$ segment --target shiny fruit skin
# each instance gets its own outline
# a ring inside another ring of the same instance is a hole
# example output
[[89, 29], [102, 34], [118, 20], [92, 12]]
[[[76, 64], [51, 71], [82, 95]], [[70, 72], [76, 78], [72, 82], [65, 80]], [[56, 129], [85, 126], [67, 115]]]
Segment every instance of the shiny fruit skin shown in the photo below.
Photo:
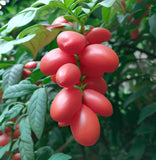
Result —
[[21, 158], [20, 153], [17, 153], [12, 156], [12, 160], [21, 160]]
[[119, 60], [117, 55], [112, 49], [105, 45], [99, 44], [91, 44], [93, 45], [88, 45], [84, 50], [82, 54], [78, 57], [80, 57], [80, 61], [84, 67], [91, 69], [96, 70], [96, 72], [114, 72], [117, 68], [119, 64]]
[[111, 34], [110, 31], [104, 28], [98, 27], [92, 29], [87, 33], [86, 38], [89, 44], [99, 44], [103, 42], [107, 41], [111, 38]]
[[67, 63], [67, 64], [62, 65], [58, 70], [56, 73], [56, 81], [59, 86], [64, 87], [68, 87], [72, 86], [76, 84], [80, 81], [81, 74], [80, 70], [76, 65], [71, 63]]
[[67, 54], [60, 49], [59, 48], [55, 48], [57, 49], [54, 49], [47, 53], [41, 60], [40, 65], [40, 69], [43, 74], [48, 75], [52, 75], [56, 73], [59, 68], [60, 67], [65, 64], [68, 63], [76, 63], [76, 60], [74, 56], [72, 55]]
[[0, 135], [0, 146], [4, 146], [8, 144], [10, 139], [10, 136], [6, 134], [2, 135]]
[[138, 29], [135, 30], [131, 32], [131, 37], [132, 39], [136, 39], [138, 37], [139, 33]]
[[113, 114], [113, 110], [112, 105], [108, 99], [102, 94], [92, 89], [85, 89], [83, 92], [84, 96], [83, 97], [83, 103], [89, 107], [96, 113], [102, 116], [107, 117], [111, 116]]
[[51, 25], [57, 25], [62, 23], [66, 23], [71, 25], [73, 28], [73, 24], [65, 19], [64, 16], [59, 16], [61, 17], [58, 17], [53, 21]]
[[101, 94], [105, 94], [108, 88], [106, 81], [101, 77], [97, 77], [99, 78], [86, 78], [83, 82], [83, 84], [87, 84], [86, 88], [89, 89], [93, 89], [101, 93]]
[[100, 126], [98, 118], [96, 114], [89, 108], [86, 105], [82, 104], [81, 109], [75, 116], [71, 124], [71, 130], [73, 135], [77, 142], [81, 144], [82, 145], [87, 146], [91, 146], [95, 144], [99, 138], [100, 134]]
[[64, 88], [57, 94], [52, 103], [50, 111], [50, 114], [53, 120], [60, 122], [65, 122], [70, 120], [76, 112], [80, 109], [82, 101], [82, 95], [80, 90], [73, 88], [75, 87], [71, 87], [69, 88]]
[[56, 74], [52, 75], [51, 74], [51, 79], [55, 84], [56, 82]]
[[33, 69], [37, 67], [37, 62], [33, 61], [32, 61], [25, 63], [24, 68], [31, 69]]
[[23, 72], [22, 77], [25, 78], [30, 77], [28, 76], [32, 73], [31, 70], [25, 69], [23, 69]]
[[86, 44], [87, 43], [85, 38], [82, 34], [72, 31], [65, 31], [63, 32], [62, 32], [58, 35], [57, 40], [58, 45], [60, 49], [69, 54], [79, 54], [77, 55], [81, 54], [82, 50], [85, 48]]

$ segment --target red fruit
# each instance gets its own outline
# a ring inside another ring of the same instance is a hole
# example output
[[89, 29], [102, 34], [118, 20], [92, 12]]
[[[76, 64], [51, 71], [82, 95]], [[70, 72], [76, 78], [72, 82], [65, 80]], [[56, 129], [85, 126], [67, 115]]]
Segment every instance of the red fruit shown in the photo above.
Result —
[[103, 94], [105, 94], [107, 90], [108, 87], [106, 81], [101, 77], [97, 77], [99, 78], [86, 78], [83, 82], [83, 84], [87, 84], [86, 88], [89, 89], [93, 89]]
[[58, 45], [60, 49], [69, 54], [81, 54], [82, 51], [86, 45], [86, 41], [85, 37], [81, 34], [73, 31], [66, 31], [62, 32], [58, 35], [57, 40]]
[[80, 69], [74, 64], [70, 63], [68, 63], [63, 65], [58, 69], [58, 70], [56, 74], [56, 81], [59, 86], [64, 87], [69, 87], [74, 85], [78, 83], [80, 79], [81, 75]]
[[0, 102], [1, 100], [3, 95], [2, 94], [1, 92], [0, 94]]
[[84, 75], [90, 78], [93, 78], [102, 77], [104, 73], [103, 71], [101, 72], [98, 71], [97, 73], [97, 70], [96, 70], [92, 68], [92, 69], [85, 67], [82, 65], [81, 66], [81, 71], [82, 75]]
[[13, 139], [18, 139], [20, 135], [20, 133], [19, 129], [16, 129], [13, 134]]
[[21, 158], [20, 153], [17, 153], [12, 156], [12, 160], [21, 160]]
[[[9, 127], [5, 127], [5, 133], [7, 134], [12, 131], [11, 130]], [[1, 130], [0, 133], [1, 136], [3, 134]]]
[[135, 1], [141, 2], [143, 0], [137, 0]]
[[75, 65], [76, 61], [76, 60], [74, 56], [69, 54], [67, 54], [60, 49], [59, 48], [55, 48], [57, 49], [54, 49], [47, 53], [41, 60], [40, 64], [40, 68], [41, 72], [42, 72], [46, 75], [52, 75], [56, 73], [59, 68], [60, 67], [65, 64], [68, 63], [74, 63]]
[[66, 23], [71, 25], [73, 28], [73, 24], [65, 19], [64, 16], [59, 16], [61, 17], [58, 17], [53, 21], [51, 25], [57, 25], [62, 23]]
[[30, 61], [30, 62], [25, 63], [24, 68], [31, 69], [32, 69], [36, 68], [37, 64], [38, 63], [34, 61]]
[[91, 29], [86, 36], [86, 38], [90, 45], [91, 44], [97, 44], [107, 41], [111, 38], [111, 34], [110, 31], [104, 28], [98, 27]]
[[144, 7], [147, 8], [147, 9], [151, 7], [151, 4], [148, 5]]
[[55, 75], [51, 75], [51, 79], [55, 84], [56, 82], [56, 75], [54, 74]]
[[6, 134], [4, 135], [0, 135], [0, 146], [4, 146], [8, 144], [10, 139], [10, 136]]
[[139, 33], [138, 29], [137, 29], [133, 31], [132, 30], [131, 35], [132, 39], [136, 39], [138, 37]]
[[121, 0], [121, 2], [125, 10], [126, 10], [126, 5], [124, 0]]
[[31, 71], [27, 69], [23, 69], [23, 72], [22, 77], [25, 78], [29, 77], [29, 76], [32, 72]]
[[74, 137], [81, 145], [87, 146], [91, 146], [95, 144], [99, 138], [100, 134], [100, 126], [98, 118], [96, 114], [89, 108], [85, 105], [83, 104], [80, 111], [76, 114], [74, 119], [73, 120], [71, 124], [71, 130]]
[[73, 88], [75, 87], [72, 87], [68, 88], [63, 88], [57, 95], [54, 99], [51, 106], [50, 113], [51, 117], [56, 121], [61, 122], [65, 122], [70, 120], [76, 112], [80, 109], [82, 100], [82, 95], [80, 90]]
[[59, 127], [64, 127], [69, 126], [71, 122], [58, 122]]
[[96, 113], [102, 116], [107, 117], [111, 116], [113, 114], [113, 110], [112, 105], [108, 99], [102, 94], [92, 89], [85, 89], [83, 92], [84, 96], [83, 97], [83, 103], [93, 110]]
[[103, 73], [101, 72], [114, 72], [117, 68], [119, 64], [119, 60], [117, 54], [110, 48], [104, 45], [100, 44], [91, 44], [93, 45], [88, 45], [84, 50], [82, 54], [78, 57], [80, 57], [80, 61], [84, 67], [88, 68], [97, 72], [97, 73], [99, 72]]

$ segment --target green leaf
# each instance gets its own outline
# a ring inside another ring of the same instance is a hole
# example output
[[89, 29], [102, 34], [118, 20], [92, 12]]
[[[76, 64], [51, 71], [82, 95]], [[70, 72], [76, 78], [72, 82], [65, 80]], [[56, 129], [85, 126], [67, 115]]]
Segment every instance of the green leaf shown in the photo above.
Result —
[[1, 51], [0, 49], [0, 54], [8, 53], [9, 52], [13, 49], [15, 45], [18, 45], [28, 41], [32, 39], [35, 35], [29, 35], [23, 38], [10, 41], [7, 41], [3, 39], [0, 39], [0, 45]]
[[34, 83], [38, 80], [46, 76], [39, 70], [41, 69], [37, 69], [30, 74], [32, 84], [33, 83]]
[[33, 84], [15, 84], [17, 85], [10, 86], [4, 91], [3, 98], [5, 99], [10, 98], [14, 98], [24, 96], [30, 94], [35, 91], [35, 90], [39, 88], [39, 87]]
[[139, 89], [139, 90], [127, 98], [125, 102], [123, 107], [125, 108], [131, 103], [137, 99], [137, 98], [150, 91], [150, 87], [146, 87]]
[[36, 158], [36, 160], [40, 160], [47, 159], [53, 154], [53, 152], [52, 148], [48, 146], [45, 146], [40, 148], [35, 152]]
[[30, 7], [32, 8], [27, 8], [19, 13], [8, 22], [7, 27], [3, 32], [8, 33], [10, 32], [17, 27], [20, 27], [25, 25], [32, 21], [36, 15], [37, 11], [37, 8], [34, 8]]
[[53, 154], [48, 160], [70, 160], [72, 157], [69, 155], [68, 155], [61, 153], [55, 153], [57, 154]]
[[23, 70], [24, 65], [22, 64], [16, 64], [14, 65], [10, 68], [5, 71], [7, 72], [4, 72], [2, 79], [3, 80], [2, 87], [5, 92], [5, 89], [12, 85], [16, 84], [20, 81], [22, 76]]
[[156, 34], [155, 30], [156, 26], [156, 14], [155, 14], [151, 16], [149, 20], [150, 30], [151, 34], [156, 38]]
[[41, 5], [42, 4], [48, 5], [50, 2], [51, 1], [53, 0], [38, 0], [38, 1], [32, 4], [31, 6], [33, 7], [37, 7]]
[[114, 4], [113, 5], [114, 8], [118, 11], [122, 12], [124, 15], [126, 12], [126, 10], [124, 8], [122, 2], [121, 4], [121, 0], [116, 0]]
[[42, 135], [44, 129], [45, 121], [45, 117], [47, 108], [47, 104], [48, 98], [47, 93], [45, 88], [41, 88], [35, 91], [30, 99], [28, 106], [28, 112], [30, 125], [31, 127], [38, 139], [40, 139]]
[[142, 109], [142, 110], [139, 116], [138, 124], [140, 124], [142, 121], [156, 112], [156, 103], [151, 103], [153, 104], [148, 105]]
[[110, 7], [114, 4], [115, 0], [104, 0], [101, 2], [97, 4], [99, 5], [100, 4], [102, 6], [106, 7]]
[[154, 132], [154, 129], [152, 125], [148, 124], [144, 124], [142, 125], [138, 128], [137, 128], [135, 132], [137, 135], [141, 135], [148, 134]]
[[19, 148], [21, 156], [21, 159], [24, 160], [33, 160], [35, 159], [34, 156], [33, 141], [31, 135], [31, 131], [29, 123], [28, 117], [24, 118], [23, 118], [20, 123], [19, 130], [20, 128], [20, 141]]
[[131, 159], [136, 160], [140, 160], [141, 159], [144, 152], [145, 151], [146, 143], [144, 139], [137, 137], [134, 142], [131, 148], [130, 149], [129, 154], [128, 152], [128, 157], [131, 157]]
[[82, 6], [79, 6], [75, 8], [74, 11], [73, 11], [76, 16], [80, 15], [82, 11]]
[[102, 17], [104, 21], [104, 22], [108, 24], [115, 14], [116, 12], [115, 8], [111, 7], [110, 8], [104, 7], [102, 9]]
[[9, 110], [8, 111], [5, 115], [5, 119], [7, 119], [7, 121], [11, 120], [18, 116], [21, 112], [24, 107], [24, 106], [20, 104], [16, 104], [18, 105], [15, 105]]
[[21, 44], [28, 48], [31, 52], [34, 58], [36, 58], [38, 51], [42, 48], [48, 44], [53, 40], [54, 40], [57, 35], [60, 31], [59, 29], [55, 29], [51, 30], [51, 31], [47, 29], [42, 25], [37, 24], [37, 25], [32, 26], [27, 28], [24, 30], [19, 34], [19, 38], [22, 38], [28, 34], [35, 34], [35, 37], [33, 38], [29, 41], [23, 43]]
[[14, 63], [15, 65], [15, 61], [0, 61], [0, 69], [3, 68], [7, 68], [13, 65]]
[[67, 7], [68, 7], [76, 0], [64, 0], [64, 2], [66, 6]]
[[8, 143], [8, 144], [1, 148], [0, 149], [0, 160], [2, 158], [5, 153], [5, 152], [9, 151], [11, 144], [12, 143]]

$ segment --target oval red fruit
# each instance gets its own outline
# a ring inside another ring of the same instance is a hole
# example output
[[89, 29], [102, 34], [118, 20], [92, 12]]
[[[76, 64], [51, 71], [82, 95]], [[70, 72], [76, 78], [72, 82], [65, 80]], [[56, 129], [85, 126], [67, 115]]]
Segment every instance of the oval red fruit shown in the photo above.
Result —
[[20, 153], [17, 153], [12, 156], [12, 160], [21, 160], [21, 158]]
[[82, 54], [80, 56], [80, 61], [84, 67], [89, 68], [91, 70], [96, 70], [97, 74], [99, 72], [114, 72], [117, 68], [119, 64], [119, 60], [117, 55], [112, 49], [105, 45], [99, 44], [91, 44], [93, 45], [88, 45], [84, 50]]
[[73, 24], [65, 19], [64, 16], [59, 16], [61, 17], [58, 17], [53, 21], [51, 25], [57, 25], [62, 23], [66, 23], [71, 25], [73, 28]]
[[65, 31], [63, 32], [62, 32], [58, 35], [57, 40], [58, 45], [60, 48], [60, 49], [69, 54], [81, 54], [82, 51], [86, 45], [86, 41], [85, 37], [81, 34], [73, 31]]
[[38, 63], [34, 61], [30, 61], [30, 62], [25, 63], [24, 68], [31, 69], [32, 69], [36, 68], [37, 64]]
[[23, 72], [22, 77], [25, 78], [26, 78], [32, 73], [31, 70], [25, 69], [23, 69]]
[[83, 84], [87, 84], [86, 88], [89, 89], [93, 89], [103, 94], [105, 94], [108, 88], [106, 81], [101, 77], [97, 77], [99, 78], [86, 78], [83, 82]]
[[91, 44], [97, 44], [107, 41], [111, 38], [111, 34], [110, 31], [104, 28], [98, 27], [91, 29], [86, 36], [86, 38], [90, 45]]
[[55, 84], [56, 82], [56, 74], [52, 75], [51, 74], [51, 79]]
[[74, 85], [78, 83], [80, 79], [81, 75], [80, 69], [74, 64], [70, 63], [68, 63], [63, 65], [58, 69], [58, 71], [56, 73], [56, 81], [59, 86], [64, 87], [69, 87]]
[[2, 135], [0, 135], [0, 146], [4, 146], [8, 144], [10, 139], [10, 136], [6, 134]]
[[41, 72], [42, 72], [46, 75], [52, 75], [56, 73], [59, 68], [60, 67], [65, 64], [68, 63], [76, 63], [76, 60], [74, 56], [72, 55], [67, 54], [60, 49], [59, 48], [55, 48], [57, 49], [54, 49], [47, 53], [41, 60], [40, 64], [40, 68]]
[[89, 108], [83, 104], [80, 111], [76, 114], [74, 119], [73, 120], [71, 124], [71, 130], [74, 137], [81, 145], [87, 146], [91, 146], [95, 144], [99, 138], [100, 134], [100, 126], [98, 118], [96, 114]]
[[138, 37], [139, 33], [138, 29], [137, 29], [133, 31], [132, 30], [131, 35], [132, 39], [136, 39]]
[[69, 88], [64, 88], [57, 94], [52, 103], [50, 111], [50, 114], [53, 120], [60, 122], [65, 122], [71, 119], [76, 112], [80, 109], [82, 100], [82, 95], [80, 90], [73, 88], [75, 87], [71, 87]]
[[85, 89], [83, 92], [84, 96], [83, 97], [83, 103], [89, 107], [96, 113], [102, 116], [107, 117], [111, 116], [113, 114], [113, 110], [112, 105], [108, 99], [102, 94], [92, 89]]

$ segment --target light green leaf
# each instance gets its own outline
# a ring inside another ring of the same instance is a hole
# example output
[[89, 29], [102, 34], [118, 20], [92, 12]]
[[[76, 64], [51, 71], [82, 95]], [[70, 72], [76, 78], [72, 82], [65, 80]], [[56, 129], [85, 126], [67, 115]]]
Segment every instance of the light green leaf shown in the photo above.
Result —
[[34, 156], [33, 141], [31, 137], [31, 131], [29, 123], [28, 117], [24, 118], [23, 118], [20, 123], [19, 130], [20, 128], [20, 141], [19, 148], [21, 156], [21, 159], [24, 160], [33, 160], [35, 159]]
[[152, 104], [145, 106], [142, 110], [139, 116], [138, 124], [142, 122], [142, 121], [156, 112], [156, 103], [152, 103]]
[[20, 27], [25, 25], [32, 21], [36, 15], [37, 11], [37, 8], [31, 8], [33, 7], [29, 8], [28, 8], [20, 12], [8, 22], [7, 27], [3, 32], [5, 32], [1, 34], [9, 33], [10, 32], [17, 27]]
[[156, 31], [155, 33], [156, 25], [156, 14], [155, 14], [151, 16], [149, 20], [150, 30], [151, 34], [156, 38]]
[[146, 87], [139, 89], [139, 90], [127, 98], [125, 102], [123, 107], [125, 108], [126, 107], [131, 103], [135, 101], [137, 98], [150, 91], [150, 87]]
[[28, 112], [30, 125], [31, 127], [38, 139], [40, 139], [42, 135], [44, 129], [45, 121], [45, 117], [46, 113], [47, 105], [48, 98], [47, 93], [45, 88], [41, 88], [35, 91], [30, 99], [28, 106]]
[[48, 30], [42, 25], [37, 24], [37, 25], [32, 26], [24, 30], [19, 34], [19, 38], [21, 39], [22, 38], [28, 34], [35, 34], [36, 36], [29, 41], [22, 43], [22, 45], [23, 45], [29, 49], [31, 51], [34, 58], [36, 57], [39, 50], [48, 44], [53, 40], [54, 40], [57, 35], [60, 31], [59, 29]]
[[42, 4], [48, 5], [50, 2], [51, 1], [53, 0], [39, 0], [31, 5], [32, 7], [36, 7]]
[[35, 90], [39, 88], [39, 87], [33, 84], [15, 84], [17, 85], [10, 86], [4, 91], [3, 98], [5, 99], [10, 98], [14, 98], [24, 96], [30, 94], [35, 91]]
[[99, 5], [100, 4], [102, 6], [106, 7], [110, 7], [114, 4], [115, 0], [104, 0], [101, 2], [97, 4]]
[[75, 8], [74, 11], [73, 11], [76, 16], [80, 15], [82, 11], [82, 6], [79, 6]]
[[0, 160], [2, 158], [5, 153], [5, 152], [9, 151], [11, 144], [12, 143], [8, 143], [8, 144], [1, 148], [0, 149]]
[[69, 155], [68, 155], [61, 153], [55, 153], [57, 154], [53, 154], [48, 160], [70, 160], [72, 157]]
[[64, 2], [66, 6], [67, 7], [68, 7], [76, 0], [64, 0]]
[[21, 79], [23, 71], [23, 66], [25, 65], [21, 64], [16, 64], [14, 65], [10, 68], [5, 71], [2, 78], [3, 81], [2, 86], [2, 87], [5, 92], [5, 89], [12, 85], [17, 84]]

